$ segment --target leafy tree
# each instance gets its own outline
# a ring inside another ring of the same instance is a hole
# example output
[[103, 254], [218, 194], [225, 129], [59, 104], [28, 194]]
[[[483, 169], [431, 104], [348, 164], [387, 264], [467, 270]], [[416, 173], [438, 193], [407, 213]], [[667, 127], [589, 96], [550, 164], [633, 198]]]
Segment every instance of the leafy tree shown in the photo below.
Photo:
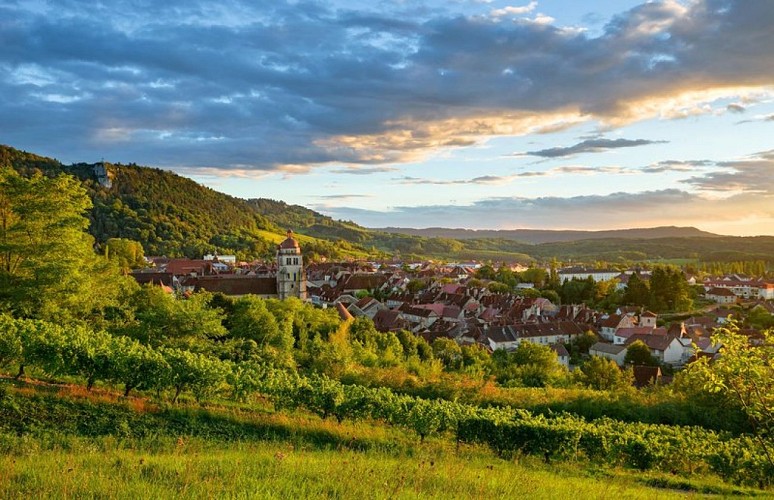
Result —
[[652, 356], [649, 348], [644, 342], [637, 340], [628, 346], [626, 355], [624, 359], [626, 364], [641, 365], [654, 366], [658, 366], [659, 364], [658, 360], [653, 356]]
[[167, 293], [160, 287], [148, 284], [140, 288], [132, 297], [131, 301], [135, 310], [136, 321], [124, 329], [126, 333], [143, 342], [153, 345], [174, 345], [192, 348], [206, 340], [224, 337], [228, 333], [223, 325], [224, 316], [220, 309], [209, 307], [213, 295], [207, 292], [194, 293], [186, 298], [177, 298]]
[[530, 267], [526, 270], [522, 272], [520, 277], [523, 282], [528, 283], [532, 283], [538, 288], [542, 288], [544, 285], [548, 277], [548, 274], [545, 269], [541, 268]]
[[160, 352], [142, 344], [135, 340], [124, 337], [112, 337], [110, 351], [112, 358], [110, 364], [112, 368], [108, 378], [115, 382], [124, 384], [124, 396], [128, 396], [133, 389], [161, 389], [169, 379], [170, 367]]
[[495, 364], [501, 367], [497, 375], [498, 380], [502, 382], [533, 387], [542, 387], [550, 385], [562, 377], [564, 371], [553, 351], [547, 346], [529, 342], [521, 342], [517, 348], [507, 355], [507, 364], [503, 367], [503, 359], [494, 359]]
[[497, 274], [495, 270], [491, 264], [486, 264], [477, 269], [474, 276], [480, 280], [495, 280]]
[[704, 357], [690, 365], [683, 376], [699, 383], [704, 392], [717, 396], [739, 409], [746, 415], [755, 436], [764, 451], [769, 467], [774, 468], [774, 389], [774, 332], [769, 330], [762, 333], [764, 339], [757, 345], [751, 345], [749, 339], [740, 333], [737, 325], [732, 322], [727, 327], [715, 329], [712, 341], [722, 345], [721, 357], [711, 362]]
[[648, 304], [650, 300], [650, 292], [648, 284], [640, 278], [638, 273], [633, 273], [629, 278], [624, 294], [623, 300], [626, 304], [644, 306]]
[[6, 314], [0, 314], [0, 367], [16, 361], [20, 360], [23, 350], [22, 345], [15, 320], [10, 316]]
[[577, 378], [583, 384], [597, 390], [610, 390], [629, 385], [627, 378], [614, 361], [603, 357], [593, 356], [581, 365]]
[[426, 283], [422, 280], [418, 279], [411, 279], [406, 285], [406, 289], [411, 293], [417, 293], [422, 290], [426, 287]]
[[161, 349], [161, 355], [169, 366], [168, 379], [164, 385], [170, 385], [176, 390], [172, 401], [176, 402], [183, 390], [190, 389], [198, 402], [205, 397], [215, 392], [224, 381], [229, 371], [228, 365], [217, 359], [208, 356], [179, 349]]
[[495, 281], [488, 284], [487, 288], [490, 292], [503, 294], [511, 291], [511, 287], [503, 283]]
[[472, 345], [466, 345], [461, 347], [462, 359], [463, 368], [465, 372], [473, 375], [482, 376], [491, 369], [491, 357], [487, 351], [482, 347], [476, 344]]
[[561, 299], [558, 293], [552, 289], [546, 289], [540, 291], [540, 296], [547, 299], [553, 303], [553, 304], [557, 305], [561, 304]]
[[86, 319], [117, 303], [122, 291], [116, 267], [94, 253], [93, 240], [86, 232], [89, 222], [84, 213], [91, 207], [91, 201], [78, 181], [67, 175], [48, 177], [38, 174], [26, 178], [7, 168], [0, 168], [0, 308], [13, 312], [14, 316], [47, 319], [63, 322]]
[[682, 271], [673, 266], [655, 266], [650, 281], [650, 294], [649, 307], [655, 312], [662, 312], [666, 310], [673, 310], [682, 311], [689, 310], [693, 305], [690, 296], [689, 286]]
[[458, 343], [451, 339], [443, 337], [439, 337], [432, 342], [433, 358], [440, 360], [446, 369], [451, 371], [459, 369], [462, 365], [462, 351]]
[[[233, 313], [230, 319], [231, 329], [231, 334], [236, 337], [255, 341], [266, 360], [281, 366], [292, 366], [292, 350], [294, 343], [294, 338], [292, 332], [292, 318], [281, 312], [279, 305], [271, 303], [277, 317], [268, 308], [269, 302], [252, 295], [247, 295], [234, 301]], [[279, 322], [277, 316], [281, 317]]]
[[87, 390], [91, 390], [96, 381], [105, 380], [110, 376], [114, 359], [111, 352], [111, 344], [112, 338], [108, 333], [101, 331], [94, 332], [82, 327], [70, 327], [64, 336], [66, 341], [59, 347], [62, 353], [64, 373], [83, 377], [86, 381]]
[[109, 259], [115, 261], [120, 269], [125, 270], [133, 269], [145, 266], [143, 247], [139, 242], [124, 238], [109, 238], [105, 244], [105, 256]]

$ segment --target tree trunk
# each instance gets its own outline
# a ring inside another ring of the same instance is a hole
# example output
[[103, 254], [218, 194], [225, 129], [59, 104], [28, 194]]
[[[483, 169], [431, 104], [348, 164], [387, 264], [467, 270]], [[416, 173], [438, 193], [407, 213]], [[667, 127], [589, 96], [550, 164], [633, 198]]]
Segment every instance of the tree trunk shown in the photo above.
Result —
[[20, 364], [19, 370], [16, 376], [15, 377], [16, 380], [18, 380], [23, 376], [25, 375], [25, 366], [24, 364]]

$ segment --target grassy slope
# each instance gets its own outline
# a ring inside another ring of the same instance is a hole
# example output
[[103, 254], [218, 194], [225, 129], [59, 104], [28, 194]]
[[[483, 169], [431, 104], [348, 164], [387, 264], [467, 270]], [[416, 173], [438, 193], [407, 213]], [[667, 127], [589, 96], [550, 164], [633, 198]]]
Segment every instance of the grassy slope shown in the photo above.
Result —
[[687, 492], [756, 493], [752, 490], [734, 488], [707, 477], [684, 479], [662, 474], [644, 475], [625, 470], [569, 463], [546, 465], [529, 458], [516, 462], [498, 459], [488, 449], [474, 446], [455, 447], [453, 441], [439, 437], [420, 444], [414, 436], [376, 422], [336, 423], [302, 413], [276, 413], [258, 404], [217, 406], [205, 410], [189, 406], [163, 407], [141, 399], [126, 400], [108, 392], [88, 393], [82, 388], [21, 385], [0, 398], [0, 489], [5, 497], [113, 497], [126, 498], [217, 497], [306, 498], [311, 497], [376, 498], [679, 498]]

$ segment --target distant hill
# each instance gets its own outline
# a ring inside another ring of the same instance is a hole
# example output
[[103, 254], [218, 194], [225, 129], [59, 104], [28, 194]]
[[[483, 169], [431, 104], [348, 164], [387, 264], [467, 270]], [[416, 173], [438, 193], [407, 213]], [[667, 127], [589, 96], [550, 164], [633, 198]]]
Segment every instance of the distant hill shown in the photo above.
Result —
[[67, 173], [80, 179], [93, 201], [90, 231], [99, 245], [112, 237], [128, 238], [142, 243], [146, 255], [201, 257], [205, 253], [236, 254], [241, 260], [272, 256], [277, 242], [283, 240], [287, 228], [297, 231], [307, 257], [323, 256], [330, 259], [382, 257], [394, 254], [407, 259], [431, 258], [452, 261], [468, 260], [518, 262], [526, 263], [553, 259], [591, 262], [601, 260], [620, 262], [665, 259], [685, 259], [713, 261], [774, 260], [774, 237], [740, 237], [720, 236], [690, 228], [668, 227], [605, 231], [558, 231], [536, 230], [488, 231], [434, 228], [421, 230], [397, 228], [369, 229], [347, 221], [339, 221], [304, 207], [266, 198], [245, 200], [213, 190], [172, 172], [143, 166], [105, 163], [65, 165], [56, 160], [0, 145], [0, 167], [10, 167], [27, 176], [39, 171], [47, 175]]
[[503, 239], [535, 244], [565, 242], [594, 239], [647, 239], [670, 238], [712, 237], [720, 236], [691, 227], [661, 226], [663, 227], [593, 231], [571, 230], [543, 230], [527, 229], [505, 230], [482, 230], [455, 228], [444, 228], [436, 227], [420, 229], [391, 227], [374, 229], [375, 231], [404, 234], [434, 238], [440, 237], [460, 240], [479, 239]]

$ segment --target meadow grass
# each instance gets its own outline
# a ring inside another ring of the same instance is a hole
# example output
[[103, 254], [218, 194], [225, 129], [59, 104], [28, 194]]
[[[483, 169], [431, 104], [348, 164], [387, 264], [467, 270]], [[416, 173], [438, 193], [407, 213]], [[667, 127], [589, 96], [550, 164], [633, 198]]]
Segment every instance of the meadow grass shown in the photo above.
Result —
[[547, 465], [532, 456], [503, 461], [484, 446], [460, 445], [445, 437], [428, 438], [423, 444], [411, 433], [373, 421], [339, 423], [302, 412], [274, 412], [268, 408], [164, 406], [139, 398], [121, 398], [109, 392], [90, 393], [77, 386], [38, 386], [22, 384], [8, 385], [0, 407], [0, 498], [360, 498], [680, 498], [707, 494], [734, 495], [766, 495], [756, 490], [731, 486], [712, 476], [681, 476], [605, 467], [585, 462], [555, 462]]
[[56, 449], [0, 457], [0, 491], [8, 498], [38, 497], [105, 498], [282, 498], [597, 498], [683, 498], [688, 492], [649, 487], [634, 476], [601, 472], [597, 475], [566, 465], [553, 469], [531, 462], [521, 464], [497, 459], [479, 449], [447, 450], [431, 444], [400, 455], [371, 451], [305, 449], [282, 443], [218, 443], [182, 438], [154, 444], [99, 440], [86, 440], [68, 445], [70, 449]]

